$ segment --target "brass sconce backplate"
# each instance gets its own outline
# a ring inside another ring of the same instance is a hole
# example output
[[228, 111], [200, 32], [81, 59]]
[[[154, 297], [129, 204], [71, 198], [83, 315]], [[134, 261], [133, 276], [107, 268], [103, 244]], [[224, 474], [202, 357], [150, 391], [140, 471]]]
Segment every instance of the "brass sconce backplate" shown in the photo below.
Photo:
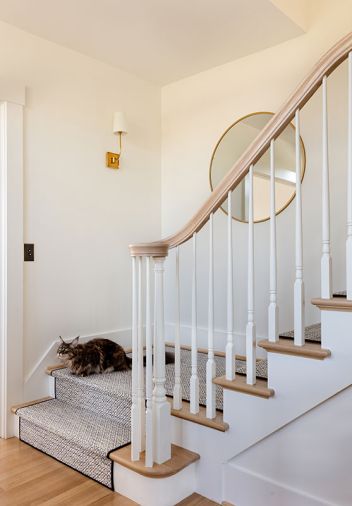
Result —
[[117, 169], [119, 168], [119, 161], [120, 155], [116, 153], [108, 152], [106, 154], [106, 165], [108, 168]]

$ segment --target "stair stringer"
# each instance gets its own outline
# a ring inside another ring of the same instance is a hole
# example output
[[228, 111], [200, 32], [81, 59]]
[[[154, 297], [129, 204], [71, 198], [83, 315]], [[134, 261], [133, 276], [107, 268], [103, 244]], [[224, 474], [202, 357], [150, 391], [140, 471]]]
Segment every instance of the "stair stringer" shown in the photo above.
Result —
[[224, 466], [224, 497], [234, 503], [243, 506], [260, 506], [268, 504], [272, 506], [338, 506], [350, 506], [352, 502], [352, 490], [350, 484], [349, 470], [351, 466], [352, 434], [352, 387], [350, 386], [324, 402], [237, 456]]
[[197, 467], [197, 492], [216, 501], [221, 501], [223, 492], [223, 464], [266, 437], [352, 384], [352, 331], [352, 312], [322, 311], [322, 347], [331, 350], [331, 357], [324, 360], [317, 360], [282, 354], [268, 353], [268, 387], [275, 389], [275, 396], [267, 400], [233, 391], [224, 390], [224, 420], [231, 428], [225, 433], [218, 433], [184, 420], [173, 418], [173, 442], [200, 454], [200, 460]]

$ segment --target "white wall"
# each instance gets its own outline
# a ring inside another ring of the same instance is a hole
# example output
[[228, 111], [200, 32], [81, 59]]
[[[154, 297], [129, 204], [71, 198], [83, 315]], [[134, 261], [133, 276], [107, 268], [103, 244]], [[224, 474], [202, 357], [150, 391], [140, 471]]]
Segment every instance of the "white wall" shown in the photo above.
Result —
[[[52, 342], [58, 335], [69, 336], [122, 329], [130, 326], [130, 262], [128, 247], [129, 242], [154, 239], [160, 237], [160, 89], [131, 75], [0, 22], [0, 79], [25, 85], [27, 90], [24, 124], [24, 194], [25, 241], [35, 243], [35, 263], [25, 263], [24, 305], [25, 375], [30, 370]], [[112, 133], [112, 117], [115, 110], [124, 110], [129, 124], [129, 132], [125, 139], [120, 171], [105, 169], [105, 152], [117, 148], [117, 139]]]
[[225, 469], [224, 490], [224, 498], [239, 505], [251, 505], [269, 504], [273, 506], [290, 505], [330, 505], [349, 506], [352, 502], [352, 488], [350, 484], [350, 472], [352, 461], [352, 388], [350, 387], [327, 401], [231, 460]]
[[[320, 56], [351, 29], [352, 0], [329, 1], [311, 1], [311, 22], [307, 34], [274, 47], [164, 87], [162, 91], [162, 223], [163, 237], [171, 234], [184, 225], [210, 194], [208, 175], [210, 160], [214, 147], [225, 129], [237, 119], [254, 111], [276, 111], [316, 62]], [[321, 97], [320, 90], [302, 112], [302, 135], [307, 151], [307, 170], [303, 185], [305, 268], [307, 291], [307, 322], [319, 321], [319, 312], [309, 305], [310, 298], [320, 294], [319, 264], [320, 260], [321, 221], [320, 215], [321, 127]], [[331, 143], [330, 147], [334, 270], [334, 289], [345, 289], [344, 279], [345, 185], [346, 151], [346, 63], [329, 78], [329, 95]], [[290, 330], [293, 322], [292, 298], [294, 274], [294, 204], [278, 217], [278, 231], [280, 326], [281, 330]], [[255, 226], [257, 332], [259, 336], [265, 336], [267, 331], [269, 244], [269, 224], [263, 223]], [[235, 301], [236, 333], [244, 333], [246, 317], [247, 226], [234, 221]], [[218, 269], [216, 274], [215, 325], [220, 330], [226, 326], [226, 281], [224, 269], [226, 232], [224, 214], [219, 211], [215, 217], [216, 254]], [[184, 265], [189, 262], [190, 246], [185, 245], [181, 250], [182, 274], [182, 320], [187, 325], [190, 321], [190, 269]], [[205, 328], [207, 317], [207, 252], [201, 253], [199, 246], [199, 325]], [[167, 320], [173, 321], [173, 299], [169, 296], [167, 304]], [[207, 246], [207, 228], [200, 233], [199, 241], [206, 252]], [[172, 283], [173, 271], [169, 266], [168, 285]]]

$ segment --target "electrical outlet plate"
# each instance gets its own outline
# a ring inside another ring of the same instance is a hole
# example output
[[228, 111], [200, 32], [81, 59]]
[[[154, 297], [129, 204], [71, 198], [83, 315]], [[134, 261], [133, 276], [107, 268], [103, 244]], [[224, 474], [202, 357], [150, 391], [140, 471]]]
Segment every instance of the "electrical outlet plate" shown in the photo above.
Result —
[[117, 169], [119, 168], [119, 161], [120, 155], [116, 153], [108, 152], [106, 154], [106, 165], [108, 168]]
[[34, 261], [34, 244], [30, 244], [26, 243], [28, 244], [24, 244], [24, 261]]

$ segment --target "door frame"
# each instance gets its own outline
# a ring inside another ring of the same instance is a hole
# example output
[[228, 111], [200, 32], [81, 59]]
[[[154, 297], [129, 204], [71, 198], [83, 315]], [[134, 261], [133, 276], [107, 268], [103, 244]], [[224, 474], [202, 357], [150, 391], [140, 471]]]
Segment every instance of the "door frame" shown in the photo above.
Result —
[[5, 438], [14, 436], [14, 425], [10, 410], [12, 405], [23, 401], [23, 114], [25, 102], [25, 88], [12, 83], [0, 83], [0, 437]]

